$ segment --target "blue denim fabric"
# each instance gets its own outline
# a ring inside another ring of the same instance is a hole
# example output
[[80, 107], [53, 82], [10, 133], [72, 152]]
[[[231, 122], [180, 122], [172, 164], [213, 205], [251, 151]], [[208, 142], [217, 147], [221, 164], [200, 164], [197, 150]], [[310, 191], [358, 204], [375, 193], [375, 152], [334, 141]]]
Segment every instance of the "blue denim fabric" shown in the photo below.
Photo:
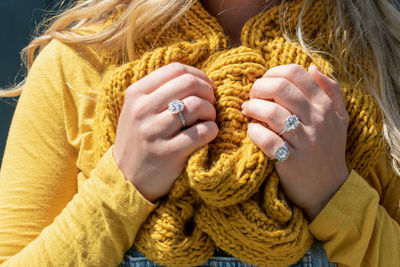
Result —
[[[320, 242], [315, 241], [312, 246], [300, 260], [295, 264], [289, 267], [335, 267], [336, 265], [328, 260], [326, 256], [325, 252]], [[126, 253], [120, 266], [121, 267], [159, 267], [161, 266], [149, 260], [141, 254], [133, 247]], [[213, 256], [205, 263], [200, 266], [219, 267], [252, 267], [256, 266], [241, 261], [234, 257], [229, 257]]]

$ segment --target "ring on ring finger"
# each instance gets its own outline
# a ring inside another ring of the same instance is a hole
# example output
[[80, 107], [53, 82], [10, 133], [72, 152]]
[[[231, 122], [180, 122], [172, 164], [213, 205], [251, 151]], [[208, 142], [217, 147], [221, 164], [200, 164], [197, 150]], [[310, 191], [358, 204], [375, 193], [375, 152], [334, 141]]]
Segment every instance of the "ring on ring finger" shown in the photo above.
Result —
[[185, 127], [183, 128], [182, 118], [178, 117], [179, 113], [176, 114], [168, 109], [168, 101], [166, 104], [166, 109], [157, 114], [155, 121], [154, 130], [159, 132], [160, 136], [169, 137], [176, 134], [180, 131], [189, 127], [190, 127], [199, 122], [206, 121], [215, 121], [216, 117], [216, 112], [214, 107], [212, 103], [205, 99], [195, 96], [190, 96], [181, 100], [184, 104], [184, 108], [181, 112], [184, 120], [185, 120]]
[[280, 162], [283, 162], [289, 158], [290, 154], [289, 147], [288, 148], [288, 144], [285, 140], [284, 143], [284, 144], [276, 149], [275, 153], [274, 154], [274, 158]]
[[283, 130], [279, 133], [280, 136], [289, 131], [292, 130], [296, 129], [300, 122], [297, 116], [295, 115], [291, 115], [287, 117], [284, 122], [284, 126]]
[[184, 102], [180, 100], [176, 99], [172, 101], [168, 104], [168, 110], [174, 114], [178, 113], [181, 120], [182, 126], [183, 129], [186, 125], [186, 122], [184, 117], [182, 113], [182, 112], [184, 109]]

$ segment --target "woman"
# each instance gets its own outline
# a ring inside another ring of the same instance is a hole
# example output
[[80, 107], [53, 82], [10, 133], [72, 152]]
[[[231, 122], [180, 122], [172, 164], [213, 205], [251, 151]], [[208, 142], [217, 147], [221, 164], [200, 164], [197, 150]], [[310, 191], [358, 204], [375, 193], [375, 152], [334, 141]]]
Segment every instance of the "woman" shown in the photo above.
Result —
[[[316, 266], [398, 266], [400, 262], [400, 245], [399, 110], [399, 15], [391, 1], [266, 1], [262, 0], [208, 1], [82, 1], [56, 18], [51, 26], [26, 49], [30, 69], [11, 127], [1, 171], [0, 188], [0, 261], [4, 266], [25, 265], [124, 265], [139, 266], [143, 264], [179, 265], [248, 264], [267, 266], [309, 265]], [[35, 50], [44, 48], [35, 60]]]

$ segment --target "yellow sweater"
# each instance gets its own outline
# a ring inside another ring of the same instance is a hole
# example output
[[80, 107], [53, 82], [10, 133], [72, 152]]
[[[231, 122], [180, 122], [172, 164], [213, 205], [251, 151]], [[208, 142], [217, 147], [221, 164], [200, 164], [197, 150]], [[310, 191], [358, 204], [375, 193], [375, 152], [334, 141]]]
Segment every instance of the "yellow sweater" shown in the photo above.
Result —
[[[53, 40], [41, 53], [34, 64], [19, 102], [11, 127], [1, 171], [0, 184], [0, 261], [6, 266], [87, 265], [110, 266], [119, 264], [125, 251], [131, 247], [139, 227], [155, 207], [145, 200], [131, 184], [125, 181], [123, 175], [116, 165], [110, 147], [96, 164], [93, 137], [96, 98], [107, 64], [90, 50], [80, 47], [72, 47]], [[371, 162], [375, 167], [362, 178], [353, 170], [346, 182], [310, 226], [311, 233], [318, 239], [322, 240], [330, 260], [345, 266], [400, 266], [400, 206], [400, 179], [391, 170], [387, 159], [384, 155], [376, 162]]]

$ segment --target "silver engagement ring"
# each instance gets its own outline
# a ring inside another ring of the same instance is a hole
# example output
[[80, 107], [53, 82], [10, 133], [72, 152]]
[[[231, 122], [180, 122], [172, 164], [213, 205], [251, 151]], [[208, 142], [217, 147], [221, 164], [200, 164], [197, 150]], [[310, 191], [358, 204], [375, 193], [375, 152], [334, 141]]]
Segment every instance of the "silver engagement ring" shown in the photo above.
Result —
[[186, 122], [182, 113], [182, 112], [184, 109], [184, 105], [183, 101], [176, 99], [172, 101], [168, 104], [168, 110], [174, 114], [178, 113], [181, 120], [182, 126], [183, 129], [186, 126]]
[[274, 158], [280, 162], [282, 162], [286, 160], [290, 155], [290, 153], [288, 145], [286, 141], [285, 140], [284, 144], [277, 149], [274, 154]]
[[298, 126], [300, 122], [297, 116], [295, 115], [291, 115], [287, 117], [284, 123], [284, 129], [280, 132], [280, 136], [286, 132], [293, 130]]

